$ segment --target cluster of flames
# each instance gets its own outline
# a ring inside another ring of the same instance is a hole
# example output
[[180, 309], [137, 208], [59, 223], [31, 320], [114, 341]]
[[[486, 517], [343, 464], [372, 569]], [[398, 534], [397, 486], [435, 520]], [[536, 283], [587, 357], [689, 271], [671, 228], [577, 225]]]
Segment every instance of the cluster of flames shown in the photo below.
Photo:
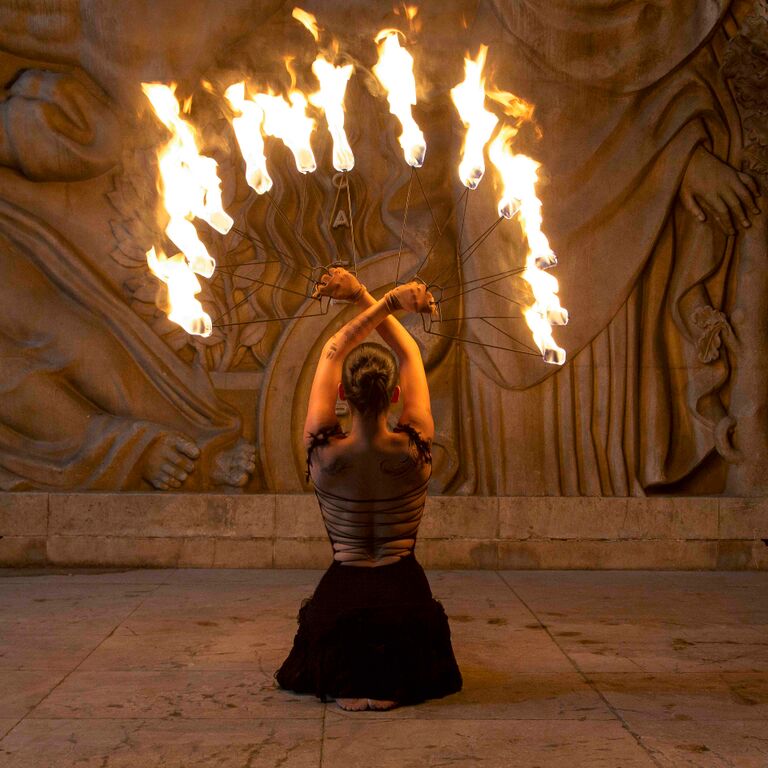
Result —
[[[512, 94], [486, 88], [483, 73], [488, 48], [482, 45], [475, 59], [465, 58], [465, 79], [450, 92], [466, 131], [459, 172], [462, 183], [471, 190], [476, 188], [485, 174], [485, 152], [498, 173], [502, 190], [498, 206], [499, 215], [509, 219], [518, 214], [529, 248], [522, 277], [530, 287], [534, 302], [523, 313], [545, 361], [562, 365], [566, 352], [553, 341], [552, 326], [566, 324], [569, 315], [559, 304], [557, 280], [545, 270], [558, 263], [542, 229], [541, 203], [536, 194], [539, 164], [525, 155], [515, 154], [511, 146], [521, 120], [531, 117], [532, 107]], [[170, 258], [154, 247], [146, 254], [150, 270], [168, 286], [168, 317], [193, 335], [208, 336], [212, 330], [211, 320], [196, 297], [201, 288], [198, 276], [210, 278], [216, 264], [198, 235], [194, 222], [197, 218], [225, 235], [234, 223], [222, 206], [221, 185], [215, 160], [201, 154], [196, 134], [175, 94], [174, 86], [147, 82], [142, 87], [155, 112], [172, 136], [158, 153], [163, 200], [168, 217], [165, 234], [180, 252]], [[344, 97], [354, 66], [334, 64], [334, 54], [320, 50], [311, 67], [319, 89], [308, 96], [293, 86], [286, 95], [256, 89], [244, 81], [233, 83], [223, 93], [231, 110], [233, 129], [246, 166], [246, 182], [259, 195], [269, 193], [272, 186], [265, 153], [265, 137], [277, 138], [292, 152], [299, 173], [312, 173], [317, 167], [310, 140], [317, 122], [310, 112], [310, 105], [322, 114], [333, 143], [333, 167], [341, 173], [354, 168], [354, 156], [344, 129]], [[387, 28], [377, 35], [378, 61], [372, 70], [386, 93], [390, 110], [402, 127], [399, 139], [406, 163], [415, 168], [422, 167], [426, 152], [426, 141], [411, 112], [417, 101], [412, 55], [401, 45], [401, 32]], [[320, 32], [314, 16], [296, 7], [292, 15], [320, 42]], [[494, 101], [511, 120], [500, 119], [485, 108], [486, 100]]]

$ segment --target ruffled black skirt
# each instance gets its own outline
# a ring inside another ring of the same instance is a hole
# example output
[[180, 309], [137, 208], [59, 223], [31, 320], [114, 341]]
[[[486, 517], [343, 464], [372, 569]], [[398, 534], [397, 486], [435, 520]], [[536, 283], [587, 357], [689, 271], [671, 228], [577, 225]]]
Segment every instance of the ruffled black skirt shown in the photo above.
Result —
[[274, 676], [282, 688], [301, 693], [311, 693], [325, 701], [330, 698], [371, 698], [409, 704], [454, 693], [461, 689], [462, 679], [452, 650], [448, 620], [441, 603], [433, 598], [425, 573], [414, 556], [410, 555], [391, 565], [369, 568], [346, 566], [334, 561], [319, 583], [312, 597], [304, 601], [299, 612], [298, 629], [291, 652]]

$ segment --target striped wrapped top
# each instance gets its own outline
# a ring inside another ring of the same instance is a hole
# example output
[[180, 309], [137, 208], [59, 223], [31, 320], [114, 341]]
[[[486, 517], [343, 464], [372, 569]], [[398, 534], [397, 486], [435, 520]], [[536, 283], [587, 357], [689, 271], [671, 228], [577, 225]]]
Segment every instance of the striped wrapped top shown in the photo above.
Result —
[[[374, 499], [350, 499], [335, 494], [315, 484], [315, 491], [328, 535], [333, 547], [335, 560], [350, 565], [383, 565], [395, 562], [413, 552], [426, 500], [429, 477], [417, 486], [393, 497]], [[420, 461], [431, 465], [431, 453], [429, 443], [423, 440], [415, 429], [409, 425], [398, 424], [393, 431], [405, 432], [409, 437], [409, 443], [416, 448]], [[328, 443], [331, 436], [345, 436], [339, 428], [334, 428], [314, 437], [308, 451], [308, 468], [310, 468], [313, 449]]]

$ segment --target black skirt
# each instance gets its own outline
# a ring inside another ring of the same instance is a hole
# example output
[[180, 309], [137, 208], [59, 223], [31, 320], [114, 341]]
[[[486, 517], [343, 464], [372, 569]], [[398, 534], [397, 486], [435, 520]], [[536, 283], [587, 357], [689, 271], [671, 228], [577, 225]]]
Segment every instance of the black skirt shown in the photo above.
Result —
[[325, 700], [332, 698], [369, 698], [409, 704], [454, 693], [461, 689], [462, 679], [452, 650], [448, 620], [441, 603], [433, 598], [425, 573], [412, 554], [394, 564], [371, 568], [344, 566], [335, 560], [323, 576], [312, 597], [304, 601], [299, 612], [298, 629], [291, 652], [274, 677], [282, 688], [300, 693], [311, 693]]

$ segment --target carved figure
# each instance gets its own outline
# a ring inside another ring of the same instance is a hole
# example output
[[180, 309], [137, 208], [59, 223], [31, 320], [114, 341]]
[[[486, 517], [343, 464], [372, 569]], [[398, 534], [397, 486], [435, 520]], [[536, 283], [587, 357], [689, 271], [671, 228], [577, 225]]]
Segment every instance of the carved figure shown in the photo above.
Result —
[[[557, 373], [526, 357], [510, 365], [491, 352], [470, 348], [472, 401], [510, 417], [492, 421], [491, 436], [470, 446], [480, 468], [492, 464], [495, 446], [515, 444], [534, 456], [527, 469], [545, 468], [528, 492], [598, 495], [639, 495], [652, 492], [720, 492], [729, 470], [716, 456], [716, 431], [727, 414], [729, 371], [735, 360], [712, 345], [702, 357], [700, 350], [714, 330], [697, 325], [703, 311], [729, 311], [734, 282], [745, 261], [735, 257], [734, 247], [765, 251], [764, 218], [759, 209], [756, 178], [741, 170], [744, 159], [740, 115], [721, 66], [726, 47], [747, 9], [739, 4], [672, 2], [636, 7], [630, 12], [591, 2], [588, 18], [583, 3], [560, 3], [554, 16], [549, 3], [508, 3], [494, 2], [491, 19], [504, 30], [505, 40], [498, 40], [500, 85], [534, 101], [543, 137], [537, 149], [551, 181], [543, 195], [545, 228], [561, 261], [556, 270], [572, 320], [557, 337], [570, 353], [570, 362]], [[481, 492], [517, 493], [522, 461], [508, 455], [494, 473], [480, 473], [468, 487]], [[767, 349], [763, 343], [750, 349], [741, 365], [754, 370]], [[472, 315], [492, 305], [487, 297], [466, 299]], [[504, 255], [513, 247], [500, 227], [495, 253]], [[740, 396], [754, 404], [765, 397], [755, 390]], [[532, 410], [541, 414], [539, 425], [523, 419]], [[466, 277], [476, 277], [480, 267], [470, 263]], [[491, 258], [493, 268], [505, 256]], [[469, 238], [477, 227], [469, 223]]]
[[[242, 441], [239, 414], [216, 397], [206, 371], [182, 361], [137, 317], [109, 283], [70, 242], [23, 207], [10, 201], [6, 183], [0, 215], [2, 312], [0, 316], [0, 386], [4, 392], [0, 409], [0, 486], [4, 489], [129, 489], [146, 487], [198, 489], [244, 485], [255, 468], [253, 447]], [[54, 17], [47, 3], [33, 2], [0, 8], [0, 45], [12, 54], [68, 65], [68, 72], [26, 69], [11, 81], [2, 109], [4, 118], [0, 130], [0, 162], [34, 181], [75, 183], [96, 179], [117, 165], [121, 143], [120, 126], [110, 97], [76, 66], [85, 66], [125, 106], [136, 96], [136, 73], [169, 72], [168, 58], [181, 73], [206, 66], [208, 59], [199, 52], [213, 46], [213, 27], [194, 24], [197, 13], [211, 13], [211, 3], [180, 7], [167, 3], [158, 11], [168, 22], [175, 14], [194, 36], [173, 35], [173, 52], [161, 27], [154, 27], [156, 47], [152, 47], [150, 19], [137, 17], [128, 5], [85, 8], [78, 2], [64, 4]], [[237, 22], [255, 6], [243, 2], [214, 34], [237, 35]], [[139, 58], [130, 43], [140, 40], [148, 46]], [[117, 12], [118, 25], [107, 16]], [[77, 196], [77, 186], [67, 187]]]
[[[485, 43], [496, 84], [534, 103], [539, 135], [520, 133], [521, 148], [544, 164], [544, 228], [561, 262], [555, 269], [572, 322], [557, 334], [570, 359], [561, 371], [536, 359], [440, 338], [409, 324], [425, 359], [440, 429], [435, 436], [432, 487], [445, 492], [523, 494], [765, 493], [768, 457], [767, 329], [754, 319], [765, 316], [766, 184], [764, 76], [768, 46], [765, 0], [674, 1], [623, 8], [596, 0], [557, 3], [456, 0], [422, 7], [415, 59], [420, 89], [417, 117], [428, 141], [427, 160], [418, 177], [429, 199], [412, 199], [402, 253], [397, 248], [409, 178], [388, 112], [369, 71], [375, 58], [372, 36], [390, 21], [391, 4], [306, 2], [358, 64], [347, 91], [347, 129], [357, 162], [346, 180], [354, 210], [339, 207], [328, 139], [315, 135], [318, 173], [299, 179], [285, 154], [271, 147], [269, 158], [277, 205], [248, 197], [227, 119], [206, 103], [200, 79], [224, 84], [235, 69], [267, 83], [286, 76], [280, 56], [295, 53], [297, 72], [311, 61], [306, 35], [281, 1], [232, 0], [224, 12], [210, 0], [164, 0], [138, 14], [136, 3], [72, 0], [56, 5], [30, 0], [0, 6], [0, 61], [7, 85], [0, 128], [2, 272], [0, 324], [0, 480], [3, 488], [208, 488], [218, 485], [287, 491], [304, 489], [301, 428], [313, 364], [325, 337], [346, 318], [343, 310], [294, 323], [260, 322], [317, 310], [304, 296], [318, 267], [349, 255], [349, 234], [355, 233], [361, 278], [376, 292], [390, 288], [398, 260], [407, 278], [432, 244], [436, 222], [449, 221], [424, 270], [434, 279], [454, 266], [456, 249], [486, 229], [496, 206], [490, 177], [472, 194], [465, 221], [448, 217], [462, 189], [455, 174], [454, 110], [447, 94], [461, 78], [462, 55]], [[156, 306], [158, 285], [142, 261], [156, 234], [154, 172], [146, 160], [155, 137], [139, 113], [141, 80], [181, 81], [195, 97], [194, 121], [222, 166], [225, 196], [239, 230], [211, 246], [223, 267], [201, 296], [220, 324], [211, 337], [199, 343], [171, 324]], [[460, 271], [464, 282], [522, 261], [524, 244], [514, 225], [500, 227]], [[505, 314], [528, 294], [512, 278], [498, 292], [474, 291], [453, 302], [452, 317]], [[455, 326], [470, 341], [494, 342], [493, 332], [468, 319]], [[356, 35], [347, 34], [348, 18], [355, 18]], [[248, 443], [257, 437], [259, 461]]]

